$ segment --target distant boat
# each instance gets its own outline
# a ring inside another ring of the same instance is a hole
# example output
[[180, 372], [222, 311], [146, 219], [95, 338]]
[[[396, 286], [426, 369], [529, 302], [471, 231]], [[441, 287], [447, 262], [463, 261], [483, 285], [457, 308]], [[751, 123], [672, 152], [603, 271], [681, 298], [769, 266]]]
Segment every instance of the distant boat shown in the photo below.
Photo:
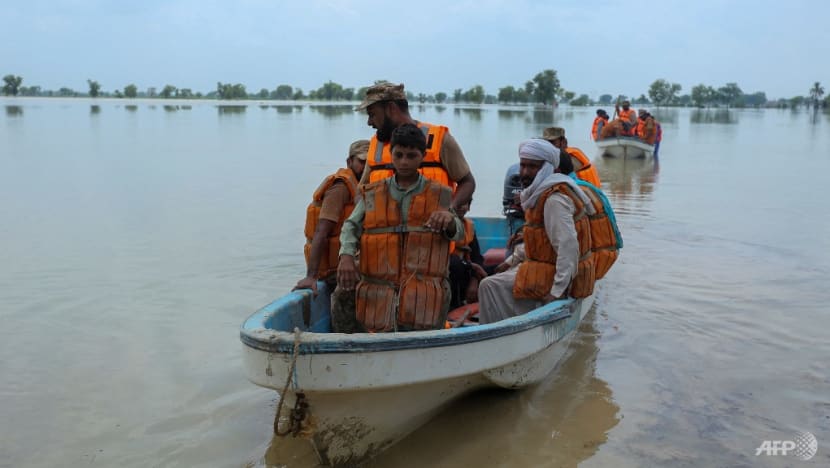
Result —
[[636, 137], [611, 137], [595, 141], [604, 156], [623, 158], [652, 158], [654, 153], [654, 146], [644, 142]]
[[[285, 386], [283, 416], [288, 416], [286, 431], [310, 440], [322, 465], [353, 465], [366, 461], [395, 443], [429, 420], [452, 401], [476, 389], [485, 387], [522, 388], [541, 381], [555, 369], [578, 325], [593, 304], [593, 297], [555, 301], [521, 316], [486, 325], [462, 326], [442, 330], [411, 332], [341, 334], [330, 332], [330, 303], [325, 283], [318, 282], [319, 294], [314, 298], [309, 290], [294, 291], [259, 310], [243, 323], [240, 333], [246, 375], [253, 383], [282, 392]], [[510, 230], [504, 218], [476, 218], [475, 225], [482, 250], [504, 247]]]

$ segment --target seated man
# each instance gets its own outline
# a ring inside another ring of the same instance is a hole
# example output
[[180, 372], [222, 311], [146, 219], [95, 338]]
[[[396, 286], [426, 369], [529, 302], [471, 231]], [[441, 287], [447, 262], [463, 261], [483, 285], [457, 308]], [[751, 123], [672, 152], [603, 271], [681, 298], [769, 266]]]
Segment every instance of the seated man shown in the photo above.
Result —
[[304, 250], [307, 269], [306, 276], [298, 282], [293, 289], [311, 289], [315, 295], [317, 291], [317, 280], [329, 281], [333, 287], [335, 281], [340, 247], [339, 240], [341, 226], [351, 213], [354, 207], [358, 184], [365, 165], [369, 144], [369, 140], [357, 140], [350, 145], [345, 167], [326, 177], [313, 194], [312, 201], [307, 209], [305, 228], [306, 244]]
[[[450, 242], [464, 240], [464, 228], [460, 219], [449, 210], [453, 192], [449, 187], [424, 177], [419, 172], [426, 148], [426, 138], [416, 125], [404, 124], [393, 131], [391, 139], [391, 153], [394, 175], [361, 187], [361, 197], [352, 214], [345, 222], [341, 232], [340, 260], [337, 273], [338, 289], [348, 292], [354, 290], [355, 310], [349, 310], [345, 307], [331, 307], [334, 332], [355, 331], [384, 332], [393, 331], [440, 329], [444, 326], [450, 300], [448, 277]], [[354, 257], [360, 246], [359, 274]], [[339, 324], [348, 324], [351, 319], [354, 325], [346, 331]], [[335, 291], [334, 301], [343, 298]]]
[[[506, 271], [482, 279], [479, 287], [480, 321], [484, 324], [523, 314], [544, 304], [569, 296], [578, 298], [589, 296], [594, 290], [594, 268], [591, 252], [590, 216], [596, 213], [589, 199], [570, 177], [557, 172], [559, 165], [559, 150], [544, 140], [532, 139], [520, 143], [519, 151], [521, 180], [524, 188], [521, 194], [521, 203], [526, 215], [524, 230], [524, 250], [518, 249], [500, 270], [509, 267]], [[518, 258], [522, 252], [525, 258]]]
[[568, 141], [565, 134], [565, 129], [561, 127], [550, 127], [544, 129], [542, 138], [548, 141], [560, 150], [560, 156], [566, 154], [570, 156], [576, 176], [581, 179], [591, 183], [599, 188], [601, 184], [599, 175], [596, 169], [591, 163], [590, 158], [578, 148], [568, 146]]

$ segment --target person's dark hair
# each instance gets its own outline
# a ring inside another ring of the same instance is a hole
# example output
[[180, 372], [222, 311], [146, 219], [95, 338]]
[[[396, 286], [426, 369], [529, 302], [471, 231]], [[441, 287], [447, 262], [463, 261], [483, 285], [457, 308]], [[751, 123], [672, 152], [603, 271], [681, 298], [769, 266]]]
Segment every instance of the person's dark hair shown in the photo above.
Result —
[[566, 151], [561, 151], [560, 154], [559, 166], [558, 167], [561, 173], [566, 175], [574, 172], [574, 166], [570, 155]]
[[422, 131], [415, 124], [405, 124], [396, 128], [393, 132], [391, 138], [391, 146], [399, 145], [418, 149], [421, 153], [425, 153], [426, 147], [426, 138]]

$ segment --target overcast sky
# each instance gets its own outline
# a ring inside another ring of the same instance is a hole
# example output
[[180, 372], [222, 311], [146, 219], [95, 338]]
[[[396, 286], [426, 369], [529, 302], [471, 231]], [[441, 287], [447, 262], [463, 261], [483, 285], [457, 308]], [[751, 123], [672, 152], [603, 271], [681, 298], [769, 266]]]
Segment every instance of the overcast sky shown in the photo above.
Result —
[[555, 68], [563, 88], [597, 99], [600, 94], [644, 95], [655, 78], [681, 84], [683, 95], [700, 82], [716, 88], [735, 81], [745, 93], [764, 91], [769, 99], [805, 95], [816, 80], [830, 92], [830, 3], [824, 0], [752, 1], [704, 0], [555, 1], [503, 0], [387, 2], [363, 0], [166, 0], [0, 0], [0, 75], [21, 75], [25, 86], [39, 85], [47, 90], [68, 87], [86, 92], [88, 78], [100, 82], [104, 91], [111, 92], [133, 82], [142, 90], [167, 84], [204, 92], [214, 90], [218, 81], [245, 84], [249, 93], [287, 83], [308, 92], [329, 79], [355, 89], [381, 79], [405, 83], [407, 90], [431, 94], [481, 84], [489, 95], [506, 85], [521, 86], [541, 70]]

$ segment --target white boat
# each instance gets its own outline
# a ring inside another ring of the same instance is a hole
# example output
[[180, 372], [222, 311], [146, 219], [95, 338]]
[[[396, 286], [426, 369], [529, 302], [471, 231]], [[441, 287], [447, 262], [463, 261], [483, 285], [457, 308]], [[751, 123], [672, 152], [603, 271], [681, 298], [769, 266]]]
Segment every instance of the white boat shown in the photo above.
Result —
[[603, 155], [620, 158], [652, 158], [654, 153], [654, 146], [647, 143], [635, 137], [612, 137], [595, 141], [598, 147]]
[[[283, 392], [286, 431], [310, 440], [322, 464], [336, 466], [362, 463], [401, 439], [427, 421], [452, 401], [476, 389], [486, 387], [521, 388], [541, 381], [555, 369], [578, 325], [593, 304], [593, 296], [579, 300], [569, 299], [552, 302], [527, 314], [491, 324], [416, 332], [338, 334], [330, 332], [330, 307], [325, 283], [319, 282], [319, 295], [313, 298], [309, 290], [291, 292], [253, 314], [242, 326], [240, 335], [243, 345], [246, 376], [255, 384]], [[504, 245], [508, 227], [502, 218], [475, 219], [482, 249]]]

